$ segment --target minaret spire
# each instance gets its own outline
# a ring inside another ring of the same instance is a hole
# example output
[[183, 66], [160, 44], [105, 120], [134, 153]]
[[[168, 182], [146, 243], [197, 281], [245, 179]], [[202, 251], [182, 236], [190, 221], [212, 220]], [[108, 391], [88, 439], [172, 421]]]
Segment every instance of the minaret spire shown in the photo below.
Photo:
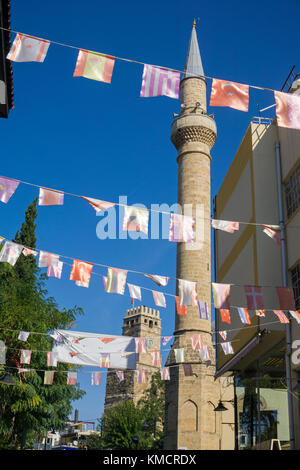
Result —
[[195, 76], [204, 76], [204, 72], [201, 57], [197, 36], [196, 29], [196, 20], [194, 20], [193, 25], [192, 31], [189, 44], [184, 70], [184, 78]]

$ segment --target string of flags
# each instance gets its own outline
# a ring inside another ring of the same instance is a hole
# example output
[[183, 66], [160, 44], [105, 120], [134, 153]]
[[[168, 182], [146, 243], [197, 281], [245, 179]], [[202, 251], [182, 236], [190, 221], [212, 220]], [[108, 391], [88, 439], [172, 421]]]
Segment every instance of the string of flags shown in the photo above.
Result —
[[[140, 97], [150, 97], [165, 96], [177, 99], [179, 95], [180, 76], [182, 72], [172, 69], [148, 64], [128, 59], [124, 59], [98, 52], [73, 47], [14, 31], [8, 30], [17, 33], [6, 59], [16, 62], [44, 62], [51, 42], [63, 46], [79, 50], [73, 74], [74, 77], [82, 77], [106, 83], [111, 83], [116, 58], [144, 65], [141, 84]], [[228, 107], [242, 111], [247, 112], [249, 107], [249, 88], [273, 91], [275, 100], [277, 123], [280, 126], [295, 129], [300, 129], [300, 97], [286, 93], [268, 89], [268, 88], [255, 86], [198, 75], [203, 78], [212, 79], [212, 85], [210, 99], [210, 106], [223, 107]]]

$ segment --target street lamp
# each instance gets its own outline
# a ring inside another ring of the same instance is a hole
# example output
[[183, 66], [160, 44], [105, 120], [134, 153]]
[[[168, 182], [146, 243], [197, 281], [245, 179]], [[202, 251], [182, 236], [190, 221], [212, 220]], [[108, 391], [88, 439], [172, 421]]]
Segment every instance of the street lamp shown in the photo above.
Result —
[[215, 412], [226, 411], [229, 409], [227, 408], [223, 405], [223, 404], [221, 400], [220, 399], [218, 404], [214, 409]]

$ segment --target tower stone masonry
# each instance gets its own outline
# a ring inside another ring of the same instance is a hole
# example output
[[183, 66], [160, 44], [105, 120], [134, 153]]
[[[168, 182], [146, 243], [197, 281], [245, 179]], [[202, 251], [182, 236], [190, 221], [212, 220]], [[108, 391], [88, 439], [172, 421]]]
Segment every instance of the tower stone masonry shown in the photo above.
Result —
[[[222, 448], [222, 413], [213, 411], [221, 397], [221, 380], [215, 380], [215, 351], [212, 344], [211, 317], [211, 207], [210, 170], [211, 158], [210, 151], [216, 140], [217, 133], [215, 119], [207, 114], [206, 93], [206, 86], [194, 21], [183, 77], [180, 84], [180, 113], [172, 123], [171, 140], [178, 152], [177, 160], [178, 166], [178, 203], [184, 211], [184, 206], [193, 208], [187, 215], [193, 215], [196, 221], [195, 230], [196, 237], [193, 247], [185, 243], [177, 243], [177, 279], [196, 281], [199, 300], [207, 303], [209, 311], [209, 320], [200, 319], [198, 307], [188, 306], [186, 316], [175, 314], [174, 342], [166, 364], [170, 367], [171, 380], [166, 382], [166, 403], [164, 448], [168, 450], [180, 449], [205, 450], [213, 450]], [[203, 343], [209, 346], [210, 361], [202, 360], [199, 352], [192, 349], [191, 334], [201, 334]], [[184, 363], [192, 365], [193, 376], [185, 376], [182, 364], [177, 364], [175, 360], [174, 348], [184, 348]], [[228, 446], [233, 448], [233, 432], [232, 435], [232, 446]]]
[[153, 374], [159, 370], [158, 366], [152, 365], [151, 351], [160, 351], [161, 324], [160, 313], [158, 310], [141, 305], [127, 310], [123, 321], [122, 332], [123, 336], [141, 337], [147, 339], [147, 353], [138, 353], [136, 369], [145, 369], [146, 373], [146, 383], [138, 384], [135, 375], [135, 371], [129, 370], [124, 370], [124, 381], [120, 382], [114, 370], [108, 369], [106, 384], [105, 404], [104, 407], [106, 409], [118, 404], [127, 400], [132, 400], [137, 403], [151, 383], [151, 378]]

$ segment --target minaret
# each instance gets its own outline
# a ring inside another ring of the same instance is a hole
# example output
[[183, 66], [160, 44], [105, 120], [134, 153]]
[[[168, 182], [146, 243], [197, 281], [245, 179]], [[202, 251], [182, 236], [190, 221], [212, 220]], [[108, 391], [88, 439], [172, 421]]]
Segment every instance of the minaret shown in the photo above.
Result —
[[[206, 85], [194, 22], [182, 80], [180, 84], [180, 113], [172, 124], [171, 139], [178, 152], [178, 203], [184, 212], [184, 205], [192, 205], [192, 214], [196, 219], [196, 239], [193, 247], [183, 243], [177, 243], [177, 278], [197, 282], [198, 299], [207, 303], [210, 315], [211, 305], [211, 231], [210, 218], [211, 214], [210, 203], [211, 196], [210, 181], [210, 170], [211, 158], [210, 151], [216, 140], [216, 124], [213, 118], [207, 114], [206, 95]], [[175, 340], [167, 362], [170, 367], [171, 380], [166, 382], [166, 407], [164, 448], [169, 450], [183, 448], [194, 450], [199, 449], [219, 449], [220, 441], [220, 414], [213, 411], [220, 398], [220, 383], [214, 380], [215, 366], [215, 356], [212, 342], [211, 321], [199, 318], [198, 307], [188, 306], [186, 316], [180, 316], [175, 313]], [[191, 346], [191, 335], [200, 333], [202, 337], [203, 343], [208, 345], [211, 363], [200, 359], [200, 351], [194, 351]], [[184, 348], [184, 362], [192, 364], [193, 376], [185, 376], [182, 365], [176, 364], [174, 348]]]

